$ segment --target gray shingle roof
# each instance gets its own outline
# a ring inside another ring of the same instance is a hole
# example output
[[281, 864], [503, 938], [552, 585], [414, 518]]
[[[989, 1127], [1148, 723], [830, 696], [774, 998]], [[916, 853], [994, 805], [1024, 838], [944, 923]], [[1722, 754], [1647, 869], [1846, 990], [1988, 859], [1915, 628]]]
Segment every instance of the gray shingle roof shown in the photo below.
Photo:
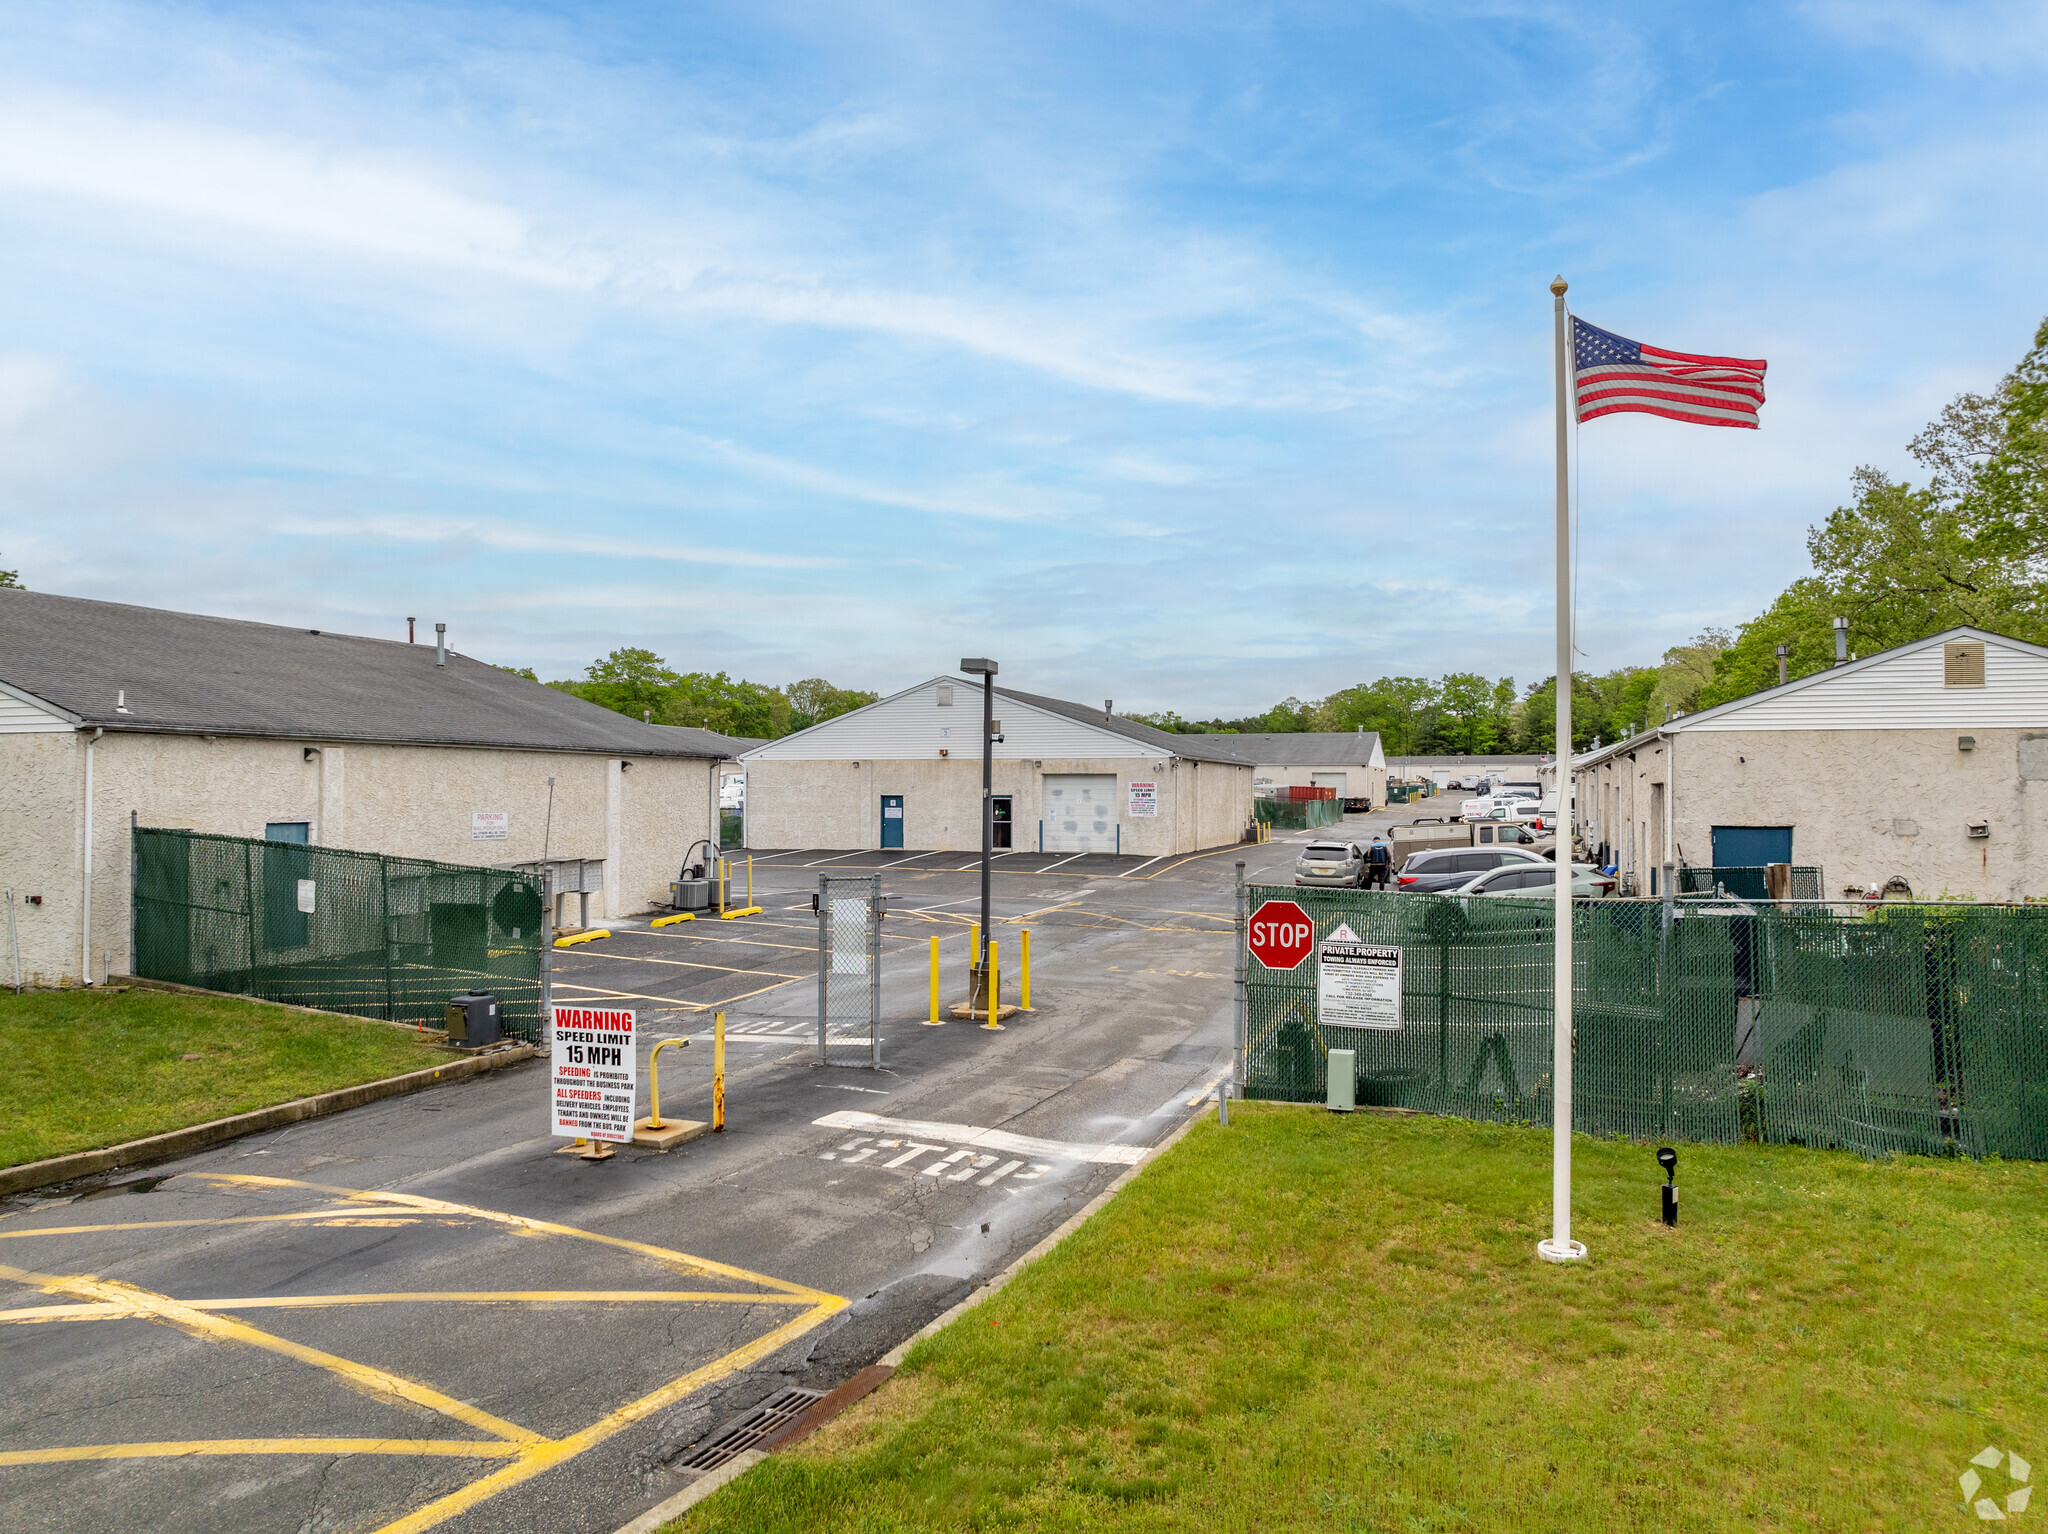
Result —
[[[15, 590], [0, 590], [0, 681], [88, 725], [117, 730], [279, 737], [293, 739], [474, 746], [684, 757], [727, 757], [736, 744], [711, 731], [654, 727], [451, 651], [445, 669], [436, 668], [434, 647]], [[128, 713], [117, 712], [117, 697], [125, 690]]]
[[1119, 716], [1105, 715], [1101, 709], [997, 686], [995, 695], [1008, 698], [1121, 735], [1159, 751], [1187, 759], [1245, 766], [1255, 765], [1254, 759], [1234, 744], [1247, 737], [1172, 733]]
[[1379, 740], [1375, 732], [1312, 732], [1265, 734], [1242, 734], [1219, 737], [1230, 742], [1233, 749], [1262, 765], [1291, 766], [1348, 764], [1367, 765]]

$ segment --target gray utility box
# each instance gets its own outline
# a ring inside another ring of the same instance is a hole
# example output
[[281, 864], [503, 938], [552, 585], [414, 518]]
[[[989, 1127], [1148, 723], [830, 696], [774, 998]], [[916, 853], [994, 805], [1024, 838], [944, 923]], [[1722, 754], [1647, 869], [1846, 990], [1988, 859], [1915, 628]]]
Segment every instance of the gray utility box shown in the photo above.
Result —
[[497, 1043], [500, 1039], [499, 1002], [494, 994], [472, 990], [452, 997], [446, 1008], [445, 1018], [448, 1042], [464, 1047], [474, 1048]]
[[673, 881], [670, 886], [672, 908], [681, 911], [699, 911], [708, 909], [711, 904], [713, 881], [707, 878], [696, 878]]

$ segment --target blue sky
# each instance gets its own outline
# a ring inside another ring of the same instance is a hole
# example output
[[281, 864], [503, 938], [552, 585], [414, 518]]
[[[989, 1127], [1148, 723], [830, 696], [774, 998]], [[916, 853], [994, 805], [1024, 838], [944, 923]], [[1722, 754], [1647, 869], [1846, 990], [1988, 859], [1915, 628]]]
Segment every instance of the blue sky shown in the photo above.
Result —
[[1550, 672], [1549, 277], [1565, 272], [1579, 314], [1638, 340], [1770, 359], [1763, 431], [1714, 431], [1624, 415], [1582, 429], [1581, 664], [1603, 670], [1753, 614], [1804, 567], [1803, 530], [1840, 500], [1858, 462], [1907, 472], [1906, 440], [1958, 389], [1986, 387], [2017, 359], [2048, 305], [2048, 11], [2035, 4], [1207, 6], [1196, 3], [798, 6], [97, 5], [0, 5], [0, 560], [38, 589], [393, 637], [440, 619], [461, 651], [565, 677], [618, 644], [647, 644], [682, 667], [890, 689], [987, 652], [1022, 686], [1136, 708], [1234, 712], [1379, 676], [1472, 668], [1529, 682]]

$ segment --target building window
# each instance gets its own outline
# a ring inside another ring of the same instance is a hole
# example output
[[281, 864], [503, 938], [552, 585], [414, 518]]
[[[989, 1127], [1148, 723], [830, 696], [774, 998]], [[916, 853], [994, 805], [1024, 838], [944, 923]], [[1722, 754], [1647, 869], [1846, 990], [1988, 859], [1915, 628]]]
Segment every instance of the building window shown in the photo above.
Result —
[[954, 706], [953, 687], [950, 683], [940, 683], [936, 690], [938, 707], [950, 707]]
[[273, 842], [307, 844], [310, 840], [310, 823], [303, 821], [266, 823], [264, 840]]

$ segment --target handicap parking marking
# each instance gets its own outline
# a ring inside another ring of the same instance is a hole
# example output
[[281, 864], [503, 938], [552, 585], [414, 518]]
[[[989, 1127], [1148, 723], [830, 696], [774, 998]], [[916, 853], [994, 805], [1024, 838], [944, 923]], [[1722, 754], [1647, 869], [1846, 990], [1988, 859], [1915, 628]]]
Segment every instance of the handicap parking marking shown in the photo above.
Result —
[[[169, 1181], [229, 1193], [270, 1192], [310, 1196], [313, 1207], [272, 1214], [19, 1227], [2, 1231], [10, 1257], [25, 1243], [170, 1228], [248, 1225], [284, 1230], [333, 1225], [494, 1227], [524, 1236], [587, 1242], [646, 1261], [693, 1282], [680, 1289], [436, 1291], [182, 1299], [121, 1280], [0, 1264], [0, 1281], [40, 1292], [59, 1303], [0, 1308], [0, 1327], [127, 1320], [162, 1324], [205, 1341], [281, 1354], [380, 1402], [423, 1408], [484, 1436], [473, 1438], [370, 1438], [314, 1436], [127, 1442], [0, 1449], [0, 1467], [82, 1462], [257, 1455], [351, 1455], [475, 1460], [486, 1473], [379, 1527], [375, 1534], [420, 1534], [586, 1451], [698, 1391], [776, 1352], [845, 1308], [849, 1301], [815, 1288], [662, 1247], [547, 1221], [414, 1194], [352, 1189], [285, 1178], [203, 1171], [180, 1174]], [[549, 1437], [409, 1377], [264, 1330], [227, 1312], [313, 1310], [423, 1304], [460, 1306], [693, 1304], [772, 1308], [786, 1315], [762, 1334], [561, 1437]]]
[[902, 1120], [855, 1110], [835, 1112], [813, 1121], [815, 1126], [889, 1133], [1048, 1160], [1131, 1166], [1142, 1162], [1152, 1151], [1148, 1146], [1064, 1142], [964, 1124]]

